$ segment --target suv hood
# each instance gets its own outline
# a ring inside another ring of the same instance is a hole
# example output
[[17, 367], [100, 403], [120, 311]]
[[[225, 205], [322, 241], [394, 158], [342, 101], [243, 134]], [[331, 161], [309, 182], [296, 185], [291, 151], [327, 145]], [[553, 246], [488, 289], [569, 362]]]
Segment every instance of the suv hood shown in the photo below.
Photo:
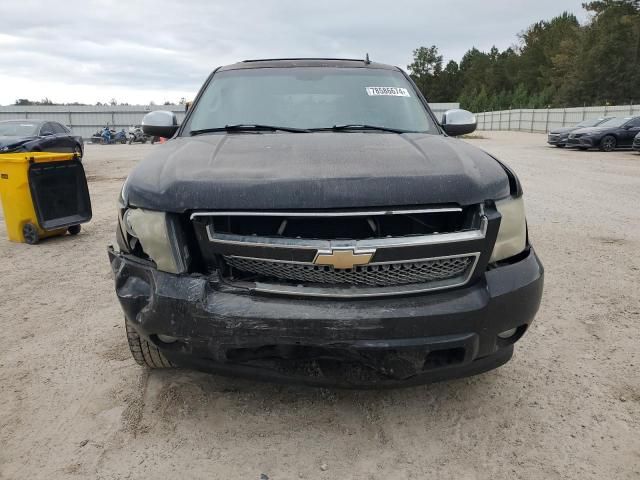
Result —
[[243, 133], [203, 135], [195, 137], [178, 137], [158, 147], [134, 169], [127, 180], [124, 193], [125, 201], [132, 206], [156, 210], [177, 212], [206, 209], [222, 210], [321, 209], [424, 205], [446, 203], [466, 205], [507, 197], [510, 193], [508, 177], [501, 165], [490, 155], [462, 141], [439, 135], [366, 132], [319, 132], [315, 133]]

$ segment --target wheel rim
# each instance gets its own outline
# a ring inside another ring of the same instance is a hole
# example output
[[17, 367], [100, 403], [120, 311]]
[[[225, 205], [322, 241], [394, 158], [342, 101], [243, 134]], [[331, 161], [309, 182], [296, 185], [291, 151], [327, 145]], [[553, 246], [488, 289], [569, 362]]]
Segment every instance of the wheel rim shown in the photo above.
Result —
[[605, 138], [603, 141], [603, 147], [606, 151], [610, 151], [614, 149], [615, 147], [615, 140], [612, 138]]

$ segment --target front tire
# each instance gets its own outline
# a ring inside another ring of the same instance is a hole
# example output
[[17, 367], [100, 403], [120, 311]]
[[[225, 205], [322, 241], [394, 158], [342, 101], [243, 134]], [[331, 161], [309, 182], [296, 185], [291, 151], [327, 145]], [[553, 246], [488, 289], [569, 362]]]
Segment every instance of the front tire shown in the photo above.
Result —
[[555, 146], [558, 148], [563, 148], [566, 146], [563, 144], [556, 144]]
[[131, 328], [125, 320], [126, 331], [129, 348], [133, 358], [139, 365], [154, 369], [167, 368], [173, 367], [173, 365], [155, 346], [144, 339], [132, 328]]
[[600, 144], [600, 148], [602, 151], [609, 152], [613, 151], [616, 147], [617, 141], [615, 137], [611, 135], [607, 135], [601, 140]]

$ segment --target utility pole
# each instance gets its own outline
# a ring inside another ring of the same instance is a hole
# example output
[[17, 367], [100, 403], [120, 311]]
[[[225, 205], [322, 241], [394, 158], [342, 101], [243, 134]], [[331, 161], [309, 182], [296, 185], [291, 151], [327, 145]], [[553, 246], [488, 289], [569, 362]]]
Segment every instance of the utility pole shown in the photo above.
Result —
[[548, 133], [549, 118], [549, 114], [550, 110], [549, 109], [550, 107], [551, 106], [547, 105], [546, 117], [545, 128], [545, 133]]

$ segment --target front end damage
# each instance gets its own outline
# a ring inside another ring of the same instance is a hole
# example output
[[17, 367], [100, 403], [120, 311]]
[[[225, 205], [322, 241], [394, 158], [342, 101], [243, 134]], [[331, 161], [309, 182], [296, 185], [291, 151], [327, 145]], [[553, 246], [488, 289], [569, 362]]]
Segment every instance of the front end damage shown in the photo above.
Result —
[[543, 286], [543, 268], [530, 246], [517, 259], [485, 270], [464, 286], [421, 294], [366, 298], [328, 298], [264, 293], [241, 282], [229, 282], [216, 273], [195, 273], [173, 274], [159, 271], [151, 261], [110, 249], [109, 256], [116, 283], [116, 291], [128, 324], [143, 338], [155, 346], [175, 365], [256, 378], [348, 387], [376, 387], [410, 385], [477, 374], [500, 366], [511, 358], [514, 343], [524, 334], [538, 310]]

